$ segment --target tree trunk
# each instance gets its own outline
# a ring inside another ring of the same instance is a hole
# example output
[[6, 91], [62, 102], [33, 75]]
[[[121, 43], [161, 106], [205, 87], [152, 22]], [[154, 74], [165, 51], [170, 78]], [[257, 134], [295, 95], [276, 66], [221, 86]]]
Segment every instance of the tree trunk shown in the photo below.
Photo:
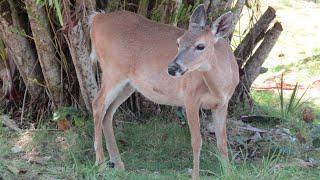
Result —
[[245, 63], [244, 69], [246, 80], [246, 84], [245, 84], [247, 88], [251, 87], [253, 81], [257, 78], [260, 73], [261, 67], [267, 57], [275, 44], [277, 41], [283, 29], [281, 24], [278, 22], [276, 22], [273, 27], [269, 30], [267, 32], [262, 42], [253, 55], [249, 59], [246, 64]]
[[89, 12], [93, 12], [96, 11], [96, 0], [84, 0], [84, 3], [86, 8]]
[[2, 88], [0, 90], [0, 101], [2, 101], [2, 98], [8, 94], [11, 90], [12, 84], [12, 79], [10, 73], [10, 71], [6, 65], [6, 60], [1, 57], [0, 58], [0, 81], [2, 81]]
[[42, 78], [40, 68], [38, 64], [31, 46], [26, 37], [12, 31], [12, 29], [17, 29], [21, 30], [20, 26], [16, 27], [12, 26], [6, 21], [2, 15], [0, 15], [0, 29], [1, 37], [5, 43], [6, 47], [10, 54], [14, 55], [14, 61], [16, 65], [30, 95], [34, 99], [38, 98], [41, 92], [42, 88], [43, 87], [39, 86]]
[[213, 15], [212, 20], [215, 20], [216, 19], [222, 14], [226, 11], [229, 10], [231, 10], [232, 5], [234, 0], [211, 0], [209, 9], [207, 11], [208, 13], [212, 13]]
[[49, 92], [49, 97], [53, 103], [55, 107], [59, 107], [62, 103], [62, 86], [60, 72], [60, 66], [57, 59], [55, 55], [55, 48], [53, 42], [51, 34], [51, 29], [47, 17], [45, 10], [42, 6], [38, 5], [32, 0], [26, 0], [25, 2], [33, 37], [36, 46], [38, 57], [44, 78], [47, 87]]
[[[88, 0], [82, 1], [75, 1], [75, 10], [70, 10], [69, 4], [64, 2], [63, 5], [63, 10], [64, 16], [68, 17], [65, 23], [65, 33], [64, 37], [68, 45], [72, 60], [76, 73], [77, 79], [79, 84], [81, 96], [86, 108], [90, 112], [92, 112], [92, 101], [96, 95], [98, 90], [98, 86], [93, 69], [92, 63], [90, 59], [89, 52], [90, 43], [89, 34], [90, 27], [88, 27], [87, 18], [86, 19], [87, 12], [95, 11], [96, 7], [96, 3]], [[75, 18], [74, 14], [78, 14]]]
[[263, 15], [262, 15], [254, 26], [245, 37], [241, 42], [234, 52], [236, 58], [240, 69], [242, 67], [246, 60], [254, 49], [254, 48], [259, 41], [263, 37], [264, 33], [267, 29], [272, 20], [275, 18], [276, 14], [275, 15], [276, 11], [271, 7], [268, 7], [268, 8]]
[[261, 67], [271, 50], [275, 44], [279, 36], [283, 29], [280, 23], [276, 22], [272, 29], [268, 30], [266, 34], [263, 41], [257, 49], [251, 58], [250, 57], [243, 69], [240, 70], [240, 81], [231, 99], [232, 105], [238, 104], [241, 103], [239, 102], [244, 103], [246, 99], [249, 101], [250, 106], [252, 106], [252, 100], [249, 93], [250, 93], [250, 88], [254, 80], [258, 77], [261, 72]]
[[94, 75], [92, 65], [90, 60], [88, 46], [87, 48], [88, 43], [84, 34], [81, 21], [78, 21], [78, 24], [72, 28], [68, 34], [68, 36], [66, 37], [72, 58], [73, 63], [76, 71], [77, 77], [79, 84], [83, 100], [84, 100], [87, 110], [91, 111], [92, 113], [92, 108], [91, 103], [94, 97], [96, 96], [98, 89], [97, 83]]

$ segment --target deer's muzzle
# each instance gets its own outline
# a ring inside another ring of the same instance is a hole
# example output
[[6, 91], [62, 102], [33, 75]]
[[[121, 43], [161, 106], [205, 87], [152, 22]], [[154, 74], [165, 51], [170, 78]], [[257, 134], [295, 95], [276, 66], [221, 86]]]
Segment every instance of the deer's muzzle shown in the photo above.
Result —
[[169, 75], [178, 77], [182, 75], [186, 72], [186, 69], [182, 68], [178, 63], [174, 62], [173, 61], [170, 65], [169, 63], [168, 69], [168, 73]]

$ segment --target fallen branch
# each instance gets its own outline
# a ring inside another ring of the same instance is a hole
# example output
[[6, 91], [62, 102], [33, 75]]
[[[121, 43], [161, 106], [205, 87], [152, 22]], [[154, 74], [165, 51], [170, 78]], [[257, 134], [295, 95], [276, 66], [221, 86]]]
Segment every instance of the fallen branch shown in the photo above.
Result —
[[240, 120], [245, 123], [260, 122], [270, 122], [270, 121], [274, 122], [279, 123], [281, 122], [281, 118], [276, 117], [264, 116], [256, 115], [252, 115], [250, 116], [242, 116], [241, 115]]
[[245, 126], [247, 127], [236, 127], [239, 129], [250, 131], [262, 133], [268, 132], [265, 130], [253, 127], [249, 125]]

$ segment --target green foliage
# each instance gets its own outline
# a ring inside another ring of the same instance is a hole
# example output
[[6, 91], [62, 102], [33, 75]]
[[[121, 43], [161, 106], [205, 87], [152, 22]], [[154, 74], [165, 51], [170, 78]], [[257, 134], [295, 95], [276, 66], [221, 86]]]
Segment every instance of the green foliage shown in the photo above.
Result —
[[150, 0], [140, 0], [139, 2], [138, 13], [144, 16], [148, 15], [147, 14], [147, 9], [149, 1]]
[[28, 35], [26, 33], [24, 29], [22, 29], [15, 27], [11, 27], [10, 30], [12, 32], [22, 36], [31, 38], [31, 39], [33, 38]]
[[47, 3], [51, 8], [52, 6], [55, 10], [56, 15], [60, 24], [60, 26], [63, 26], [64, 25], [63, 20], [62, 14], [61, 3], [59, 0], [36, 0], [36, 3], [39, 5], [45, 6]]
[[80, 127], [84, 125], [84, 120], [79, 113], [75, 108], [71, 106], [72, 107], [61, 107], [56, 111], [53, 114], [53, 121], [58, 121], [64, 119], [70, 119], [75, 126], [79, 128]]
[[188, 23], [190, 15], [191, 15], [193, 11], [200, 3], [200, 1], [199, 0], [195, 2], [194, 6], [190, 5], [183, 4], [175, 11], [171, 17], [171, 23], [178, 24], [179, 22], [184, 24], [187, 23]]
[[312, 142], [312, 145], [316, 148], [320, 148], [320, 125], [310, 125], [311, 127], [310, 126], [310, 131], [309, 135]]
[[111, 0], [109, 1], [108, 2], [108, 6], [104, 8], [108, 9], [107, 10], [107, 12], [111, 12], [117, 10], [118, 10], [120, 2], [118, 1], [120, 0]]

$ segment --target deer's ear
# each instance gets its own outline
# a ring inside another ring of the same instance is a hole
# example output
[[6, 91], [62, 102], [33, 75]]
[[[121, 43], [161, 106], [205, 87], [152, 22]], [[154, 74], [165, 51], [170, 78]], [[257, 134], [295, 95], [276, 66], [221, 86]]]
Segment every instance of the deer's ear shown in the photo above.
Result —
[[193, 12], [189, 20], [189, 29], [191, 29], [195, 27], [204, 27], [206, 22], [206, 13], [205, 6], [202, 4], [201, 4], [197, 6]]
[[229, 12], [226, 13], [222, 15], [213, 22], [212, 27], [211, 29], [213, 34], [216, 40], [217, 39], [221, 38], [225, 36], [226, 36], [231, 29], [233, 21], [233, 13], [229, 11]]

